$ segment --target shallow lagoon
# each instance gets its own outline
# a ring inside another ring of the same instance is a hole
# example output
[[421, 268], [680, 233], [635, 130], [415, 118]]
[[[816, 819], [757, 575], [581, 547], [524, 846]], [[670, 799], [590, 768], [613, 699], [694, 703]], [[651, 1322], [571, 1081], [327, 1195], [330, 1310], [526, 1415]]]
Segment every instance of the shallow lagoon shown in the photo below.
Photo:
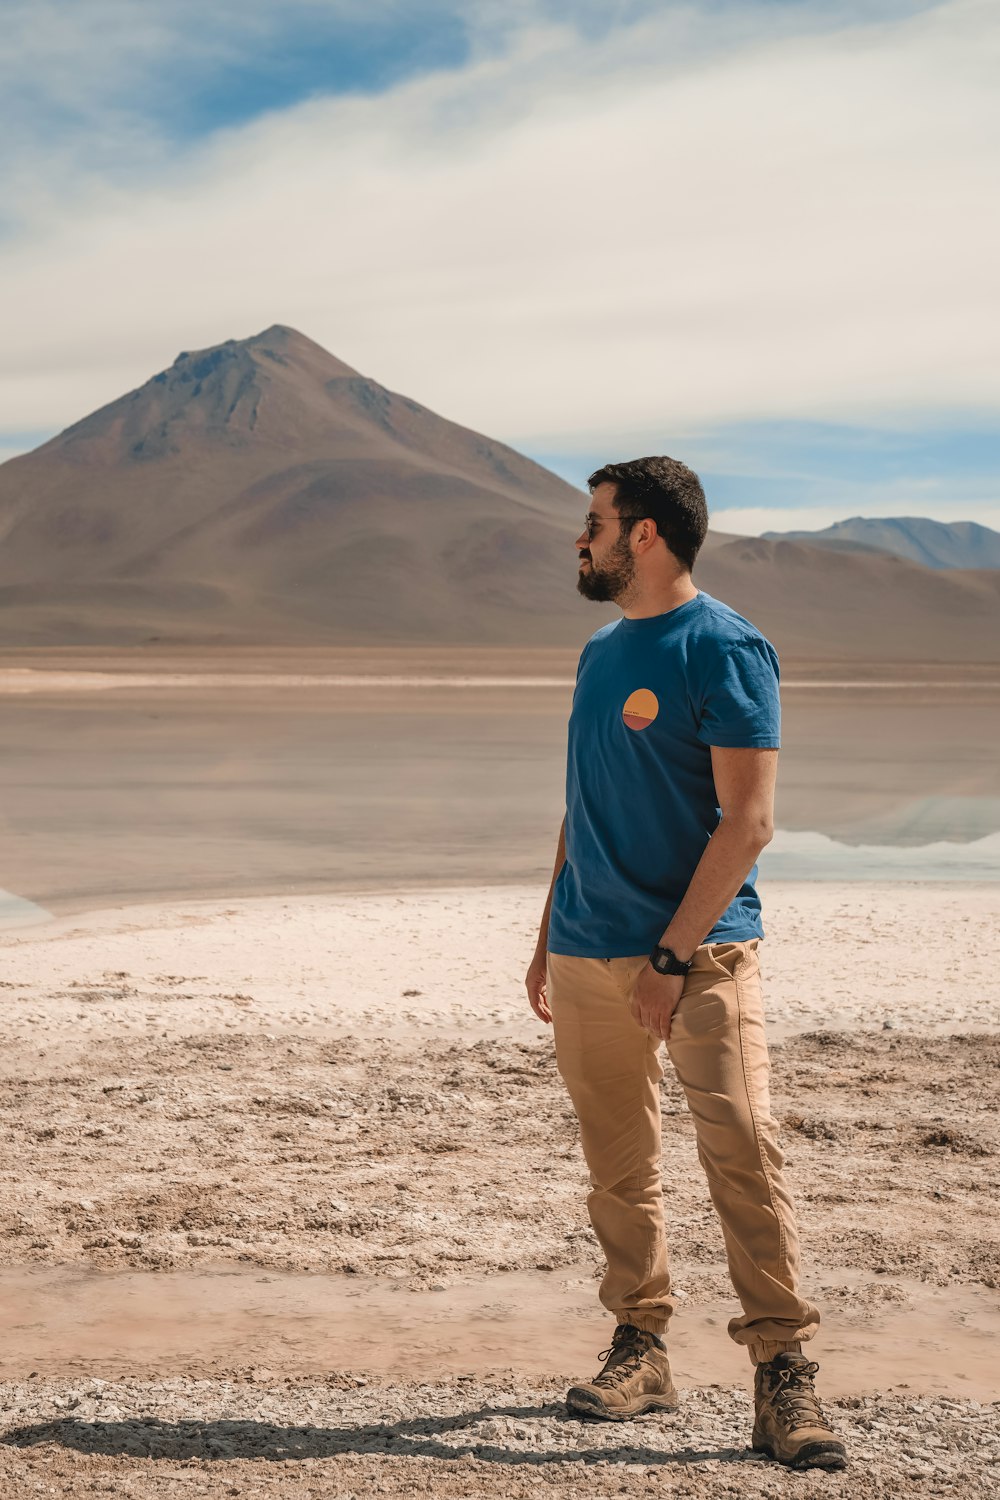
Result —
[[[357, 653], [339, 674], [215, 672], [135, 673], [112, 688], [87, 673], [6, 671], [0, 784], [3, 842], [1, 921], [19, 922], [29, 915], [22, 901], [59, 913], [133, 901], [427, 884], [485, 884], [548, 879], [562, 807], [565, 728], [573, 682], [564, 660], [517, 664], [498, 676], [494, 670], [391, 671], [384, 654]], [[786, 674], [776, 837], [762, 859], [762, 879], [1000, 879], [1000, 778], [995, 747], [1000, 719], [1000, 684], [956, 672], [924, 678], [911, 669], [875, 679]]]

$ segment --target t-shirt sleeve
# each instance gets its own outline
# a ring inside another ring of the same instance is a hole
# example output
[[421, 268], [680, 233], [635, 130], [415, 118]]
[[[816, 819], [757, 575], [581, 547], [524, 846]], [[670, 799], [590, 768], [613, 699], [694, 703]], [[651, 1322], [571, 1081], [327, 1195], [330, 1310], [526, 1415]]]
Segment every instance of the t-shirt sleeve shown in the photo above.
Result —
[[592, 642], [588, 641], [584, 646], [582, 650], [577, 664], [576, 675], [573, 693], [573, 703], [575, 703], [580, 684], [580, 681], [586, 661]]
[[780, 744], [779, 666], [776, 653], [767, 641], [762, 638], [740, 642], [730, 647], [710, 677], [705, 691], [697, 736], [705, 745], [729, 748], [778, 748]]

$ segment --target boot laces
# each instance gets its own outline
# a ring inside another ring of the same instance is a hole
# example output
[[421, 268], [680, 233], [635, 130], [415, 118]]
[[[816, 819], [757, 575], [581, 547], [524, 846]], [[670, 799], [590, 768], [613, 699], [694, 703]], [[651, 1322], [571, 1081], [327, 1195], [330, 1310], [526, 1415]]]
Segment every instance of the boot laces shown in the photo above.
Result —
[[602, 1361], [616, 1361], [610, 1367], [606, 1365], [593, 1382], [594, 1386], [614, 1387], [630, 1379], [636, 1372], [645, 1352], [641, 1331], [629, 1325], [620, 1325], [614, 1334], [611, 1348], [599, 1353], [598, 1358]]
[[770, 1371], [771, 1388], [778, 1413], [790, 1431], [805, 1426], [827, 1426], [826, 1421], [813, 1385], [813, 1378], [820, 1368], [817, 1362], [811, 1362]]

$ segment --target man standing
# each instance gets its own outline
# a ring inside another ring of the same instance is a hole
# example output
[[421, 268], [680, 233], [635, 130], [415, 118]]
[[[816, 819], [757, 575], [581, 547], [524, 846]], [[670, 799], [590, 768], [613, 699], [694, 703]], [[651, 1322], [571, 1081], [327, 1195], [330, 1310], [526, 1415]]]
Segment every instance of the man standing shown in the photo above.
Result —
[[660, 1169], [659, 1047], [664, 1040], [696, 1125], [698, 1152], [723, 1229], [730, 1275], [744, 1312], [728, 1326], [756, 1366], [753, 1447], [795, 1467], [843, 1468], [846, 1450], [822, 1414], [812, 1381], [818, 1367], [801, 1352], [819, 1326], [819, 1312], [798, 1292], [799, 1243], [768, 1093], [768, 1061], [756, 948], [762, 933], [754, 863], [771, 836], [779, 731], [778, 662], [773, 648], [747, 620], [694, 586], [690, 572], [709, 525], [699, 477], [676, 459], [653, 457], [607, 466], [590, 477], [591, 508], [579, 539], [579, 590], [587, 599], [616, 602], [623, 618], [595, 632], [581, 655], [569, 729], [566, 814], [537, 947], [525, 981], [533, 1011], [554, 1028], [558, 1067], [573, 1101], [591, 1181], [589, 1216], [608, 1262], [599, 1295], [618, 1323], [602, 1371], [566, 1395], [571, 1412], [615, 1420], [678, 1404], [663, 1338], [672, 1310]]

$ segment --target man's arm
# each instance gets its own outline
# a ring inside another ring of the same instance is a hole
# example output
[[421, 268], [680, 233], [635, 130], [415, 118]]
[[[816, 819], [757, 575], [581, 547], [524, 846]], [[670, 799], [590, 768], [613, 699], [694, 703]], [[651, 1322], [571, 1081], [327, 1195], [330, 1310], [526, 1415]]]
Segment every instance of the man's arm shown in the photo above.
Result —
[[[739, 891], [759, 855], [773, 835], [773, 807], [778, 755], [777, 749], [712, 747], [711, 751], [714, 779], [722, 817], [694, 872], [683, 899], [659, 941], [683, 960], [689, 960]], [[634, 988], [633, 1017], [646, 1029], [665, 1040], [669, 1036], [670, 1018], [683, 992], [683, 976], [660, 976], [647, 964]]]
[[713, 773], [722, 819], [699, 861], [683, 899], [659, 942], [673, 950], [680, 959], [688, 961], [739, 891], [761, 852], [773, 836], [773, 808], [778, 756], [777, 749], [728, 748], [711, 747]]
[[553, 874], [540, 925], [538, 939], [525, 981], [531, 1007], [538, 1018], [547, 1024], [551, 1022], [551, 1014], [548, 1007], [546, 992], [546, 960], [548, 927], [555, 884], [565, 861], [565, 815], [560, 828]]

